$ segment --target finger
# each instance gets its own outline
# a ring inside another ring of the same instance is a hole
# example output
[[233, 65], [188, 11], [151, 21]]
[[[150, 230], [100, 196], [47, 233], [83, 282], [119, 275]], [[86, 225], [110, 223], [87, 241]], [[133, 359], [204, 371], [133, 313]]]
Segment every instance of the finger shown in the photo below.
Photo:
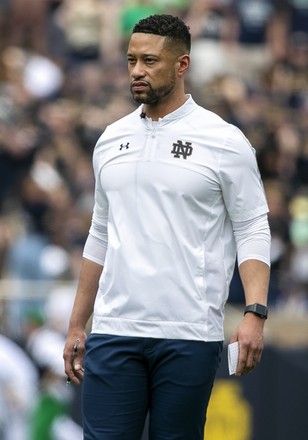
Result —
[[80, 339], [76, 339], [73, 349], [73, 357], [72, 362], [73, 368], [75, 375], [78, 379], [80, 382], [83, 378], [84, 372], [83, 366], [83, 362], [84, 348], [80, 346]]
[[81, 362], [75, 360], [75, 361], [72, 362], [66, 365], [65, 372], [67, 376], [67, 382], [72, 382], [76, 384], [81, 384], [79, 383], [83, 380], [84, 374], [84, 370]]
[[246, 368], [250, 370], [251, 369], [256, 365], [256, 362], [255, 353], [251, 351], [249, 352], [248, 353], [246, 363]]
[[252, 353], [249, 353], [247, 356], [246, 362], [242, 369], [240, 371], [239, 370], [237, 375], [242, 376], [247, 374], [251, 372], [257, 365], [260, 361], [260, 356]]
[[244, 374], [246, 368], [247, 358], [248, 352], [246, 347], [240, 344], [239, 347], [239, 358], [236, 373], [234, 373], [238, 376], [240, 376]]
[[80, 384], [81, 380], [82, 379], [78, 377], [75, 370], [74, 371], [73, 367], [68, 368], [70, 369], [66, 369], [67, 381], [66, 383], [68, 384], [72, 383], [71, 382], [76, 384]]
[[256, 365], [258, 363], [253, 354], [251, 354], [246, 350], [242, 350], [242, 352], [240, 355], [236, 373], [237, 376], [241, 376], [246, 374], [250, 372]]
[[75, 376], [77, 377], [79, 381], [82, 381], [84, 376], [84, 369], [81, 362], [76, 361], [74, 364], [73, 368]]
[[250, 368], [254, 368], [260, 362], [262, 353], [262, 349], [256, 348], [257, 349], [250, 350], [247, 357], [247, 366]]
[[67, 382], [72, 382], [78, 384], [82, 381], [83, 377], [83, 359], [81, 354], [78, 354], [78, 359], [75, 355], [73, 351], [72, 350], [70, 354], [66, 353], [64, 356], [64, 369], [67, 376]]
[[253, 370], [254, 367], [253, 366], [249, 366], [245, 365], [241, 370], [239, 370], [236, 372], [236, 376], [243, 376], [249, 373]]

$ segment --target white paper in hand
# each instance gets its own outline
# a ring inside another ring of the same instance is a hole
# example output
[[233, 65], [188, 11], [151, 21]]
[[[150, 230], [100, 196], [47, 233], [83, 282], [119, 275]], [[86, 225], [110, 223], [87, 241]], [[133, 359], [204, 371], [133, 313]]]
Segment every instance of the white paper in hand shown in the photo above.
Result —
[[239, 355], [239, 345], [238, 341], [235, 342], [228, 345], [228, 359], [229, 375], [231, 375], [235, 374], [237, 368]]

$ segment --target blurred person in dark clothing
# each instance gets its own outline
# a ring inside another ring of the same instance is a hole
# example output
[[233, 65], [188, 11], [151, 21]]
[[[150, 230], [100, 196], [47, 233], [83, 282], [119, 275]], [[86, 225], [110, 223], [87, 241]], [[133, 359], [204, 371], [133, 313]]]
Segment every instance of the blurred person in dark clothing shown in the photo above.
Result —
[[8, 13], [9, 21], [9, 28], [8, 45], [19, 46], [25, 48], [31, 48], [34, 52], [45, 54], [47, 49], [47, 23], [49, 7], [49, 0], [10, 0], [9, 3]]

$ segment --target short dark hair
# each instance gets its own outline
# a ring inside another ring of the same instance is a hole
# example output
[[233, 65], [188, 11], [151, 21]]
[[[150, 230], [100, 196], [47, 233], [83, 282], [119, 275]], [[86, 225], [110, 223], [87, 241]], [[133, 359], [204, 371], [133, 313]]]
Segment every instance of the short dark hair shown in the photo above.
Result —
[[184, 51], [189, 53], [191, 48], [191, 36], [189, 27], [178, 17], [172, 15], [166, 14], [155, 14], [143, 19], [136, 23], [133, 28], [132, 33], [145, 33], [158, 35], [167, 37], [170, 42], [182, 45]]

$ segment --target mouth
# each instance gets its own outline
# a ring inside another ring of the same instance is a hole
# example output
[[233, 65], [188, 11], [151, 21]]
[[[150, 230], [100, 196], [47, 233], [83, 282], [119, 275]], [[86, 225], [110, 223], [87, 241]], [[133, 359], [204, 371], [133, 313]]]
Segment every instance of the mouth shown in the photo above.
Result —
[[131, 90], [135, 92], [142, 91], [144, 91], [147, 87], [148, 89], [148, 83], [139, 81], [135, 81], [131, 83]]

